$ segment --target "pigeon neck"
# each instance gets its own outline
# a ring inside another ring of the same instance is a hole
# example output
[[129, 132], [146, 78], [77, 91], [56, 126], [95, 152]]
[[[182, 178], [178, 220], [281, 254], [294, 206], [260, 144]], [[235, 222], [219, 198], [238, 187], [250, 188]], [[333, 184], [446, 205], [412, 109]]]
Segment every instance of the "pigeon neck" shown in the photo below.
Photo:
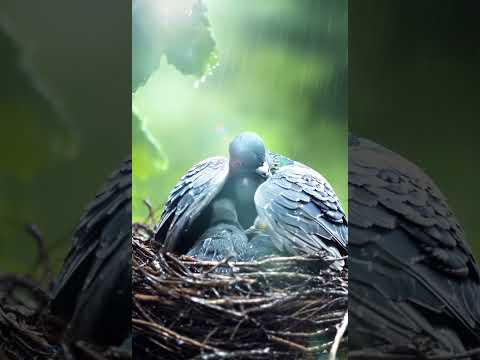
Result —
[[232, 201], [228, 199], [221, 199], [216, 201], [212, 205], [212, 213], [210, 223], [211, 227], [212, 226], [219, 223], [227, 223], [238, 224], [238, 218], [236, 210], [234, 205]]

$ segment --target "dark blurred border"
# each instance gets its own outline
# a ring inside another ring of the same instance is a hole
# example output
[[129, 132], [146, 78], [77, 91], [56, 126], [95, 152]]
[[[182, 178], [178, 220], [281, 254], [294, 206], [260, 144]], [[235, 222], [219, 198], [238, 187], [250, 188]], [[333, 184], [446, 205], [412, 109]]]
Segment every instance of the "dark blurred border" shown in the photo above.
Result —
[[[42, 150], [55, 140], [54, 136], [66, 136], [61, 140], [67, 142], [50, 161], [42, 161], [31, 177], [22, 181], [12, 180], [11, 174], [0, 169], [0, 180], [10, 178], [6, 190], [10, 204], [2, 203], [9, 208], [11, 221], [8, 229], [0, 230], [0, 270], [26, 272], [34, 268], [36, 257], [36, 242], [25, 230], [25, 224], [35, 223], [41, 231], [50, 250], [55, 269], [60, 266], [71, 243], [71, 235], [87, 205], [109, 176], [131, 152], [131, 2], [99, 1], [65, 2], [57, 0], [45, 2], [35, 2], [7, 0], [0, 3], [0, 15], [1, 27], [6, 28], [18, 48], [21, 61], [27, 65], [36, 81], [48, 90], [48, 98], [62, 108], [62, 120], [47, 117], [35, 120], [40, 130], [38, 152], [34, 148], [17, 160], [34, 159], [43, 154]], [[20, 135], [28, 130], [28, 125], [17, 123], [0, 114], [2, 123], [0, 133], [5, 137], [18, 135], [19, 141], [29, 142], [28, 138]], [[29, 103], [23, 100], [23, 109], [28, 109]], [[10, 203], [19, 209], [15, 213]], [[5, 152], [3, 156], [16, 156]], [[14, 91], [5, 88], [6, 93]]]
[[413, 1], [351, 0], [349, 4], [349, 126], [352, 133], [370, 139], [391, 149], [420, 166], [429, 174], [446, 196], [452, 209], [465, 229], [467, 238], [472, 245], [478, 259], [480, 255], [480, 224], [477, 219], [477, 203], [480, 193], [478, 182], [480, 171], [478, 164], [478, 142], [480, 110], [479, 92], [480, 86], [480, 48], [477, 43], [480, 38], [479, 1], [439, 1], [429, 0]]

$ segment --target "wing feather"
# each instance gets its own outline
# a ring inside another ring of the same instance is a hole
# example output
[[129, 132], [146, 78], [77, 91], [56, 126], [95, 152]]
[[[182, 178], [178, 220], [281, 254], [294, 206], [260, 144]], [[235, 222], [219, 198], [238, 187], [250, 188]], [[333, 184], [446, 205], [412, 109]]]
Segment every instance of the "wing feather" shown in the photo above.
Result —
[[[414, 311], [426, 317], [412, 329], [411, 337], [415, 337], [430, 326], [428, 316], [433, 313], [437, 313], [436, 322], [441, 326], [451, 326], [457, 329], [463, 328], [466, 339], [476, 332], [476, 341], [480, 340], [480, 273], [458, 222], [449, 208], [446, 200], [434, 183], [418, 167], [394, 153], [362, 138], [350, 144], [349, 157], [350, 255], [352, 314], [357, 317], [372, 335], [378, 330], [378, 319], [382, 318], [381, 312], [392, 314], [398, 311]], [[365, 305], [372, 306], [372, 311], [368, 317], [362, 310]], [[395, 342], [396, 331], [392, 330], [386, 340]], [[393, 326], [387, 319], [382, 319], [386, 326]], [[396, 287], [392, 289], [392, 284], [401, 284]], [[362, 306], [356, 299], [362, 299]], [[406, 317], [399, 320], [406, 321]]]
[[281, 168], [268, 180], [260, 186], [255, 195], [255, 203], [259, 214], [269, 225], [270, 231], [274, 233], [273, 240], [278, 248], [296, 254], [315, 253], [322, 249], [330, 251], [332, 247], [339, 249], [342, 253], [346, 253], [347, 243], [347, 220], [339, 201], [330, 185], [321, 175], [304, 165], [296, 163]]
[[[121, 256], [125, 243], [130, 244], [131, 232], [131, 160], [126, 160], [118, 170], [111, 175], [103, 189], [96, 196], [93, 202], [89, 205], [80, 221], [74, 234], [72, 247], [65, 260], [64, 264], [55, 284], [52, 294], [52, 309], [56, 313], [67, 319], [71, 317], [78, 300], [83, 292], [88, 290], [94, 280], [99, 278], [98, 273], [111, 262], [112, 256]], [[113, 273], [106, 274], [112, 278], [121, 273]], [[118, 264], [116, 269], [120, 271], [119, 266], [126, 264]]]
[[187, 233], [193, 223], [221, 190], [225, 182], [228, 175], [228, 159], [224, 157], [211, 157], [193, 166], [180, 180], [176, 185], [170, 194], [160, 221], [155, 233], [155, 238], [157, 242], [164, 244], [166, 251], [175, 251], [181, 246], [182, 234]]

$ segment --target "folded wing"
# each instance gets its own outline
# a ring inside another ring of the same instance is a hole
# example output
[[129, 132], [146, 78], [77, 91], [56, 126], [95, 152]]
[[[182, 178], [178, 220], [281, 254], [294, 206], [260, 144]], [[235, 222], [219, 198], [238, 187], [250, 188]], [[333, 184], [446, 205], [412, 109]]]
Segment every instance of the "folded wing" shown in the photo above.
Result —
[[[109, 344], [122, 342], [130, 331], [131, 311], [131, 274], [131, 160], [127, 160], [109, 179], [107, 183], [87, 209], [75, 232], [73, 245], [65, 261], [52, 293], [51, 311], [69, 324], [70, 336], [75, 339], [92, 339], [96, 342]], [[114, 328], [116, 331], [106, 331], [105, 328]]]
[[285, 250], [294, 254], [313, 254], [325, 249], [334, 256], [347, 253], [348, 227], [346, 216], [332, 187], [322, 176], [312, 169], [300, 164], [296, 164], [284, 166], [277, 171], [263, 184], [258, 189], [255, 196], [255, 202], [260, 218], [267, 223], [275, 244], [281, 251]]
[[155, 240], [159, 243], [164, 244], [165, 250], [176, 252], [186, 252], [193, 243], [201, 234], [197, 234], [195, 239], [187, 239], [191, 232], [196, 230], [192, 227], [199, 217], [207, 208], [210, 203], [222, 189], [228, 175], [228, 159], [224, 157], [212, 157], [201, 162], [192, 167], [180, 180], [171, 192], [166, 204], [159, 224], [155, 233]]
[[[352, 324], [361, 328], [366, 338], [352, 337], [352, 343], [363, 344], [369, 341], [385, 341], [389, 343], [404, 344], [421, 334], [429, 333], [442, 344], [448, 340], [438, 338], [440, 333], [433, 327], [447, 327], [459, 333], [463, 339], [473, 338], [475, 342], [480, 340], [480, 279], [478, 267], [467, 244], [461, 227], [449, 208], [445, 198], [433, 182], [418, 167], [392, 152], [367, 140], [352, 137], [350, 141], [349, 158], [350, 254], [350, 287]], [[453, 348], [448, 344], [443, 347]]]

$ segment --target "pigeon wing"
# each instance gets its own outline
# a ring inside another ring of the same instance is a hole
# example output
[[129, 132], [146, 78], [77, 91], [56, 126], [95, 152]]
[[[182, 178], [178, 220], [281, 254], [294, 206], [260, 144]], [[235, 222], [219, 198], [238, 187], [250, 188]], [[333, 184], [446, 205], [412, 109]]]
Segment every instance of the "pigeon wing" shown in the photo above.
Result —
[[[378, 318], [380, 309], [391, 314], [404, 314], [406, 310], [425, 315], [434, 315], [439, 322], [454, 323], [477, 334], [480, 340], [480, 278], [479, 271], [460, 226], [450, 209], [444, 196], [432, 181], [418, 167], [396, 154], [367, 140], [351, 137], [349, 153], [350, 261], [352, 303], [357, 297], [365, 304], [351, 309], [370, 307]], [[429, 326], [427, 321], [418, 321], [416, 326], [425, 330]], [[396, 323], [405, 323], [405, 317], [401, 317]], [[359, 317], [366, 321], [365, 313]], [[378, 320], [372, 320], [375, 325]]]
[[180, 180], [171, 192], [166, 204], [159, 224], [155, 232], [155, 240], [164, 245], [165, 250], [170, 251], [178, 251], [182, 246], [181, 242], [183, 234], [187, 233], [193, 223], [222, 189], [228, 175], [229, 163], [227, 158], [223, 157], [211, 157], [193, 166]]
[[[130, 245], [131, 233], [131, 160], [127, 160], [122, 165], [108, 180], [102, 191], [98, 193], [95, 199], [86, 210], [74, 234], [72, 247], [66, 258], [62, 269], [56, 281], [52, 294], [52, 300], [51, 305], [52, 311], [68, 321], [73, 315], [75, 309], [81, 300], [82, 295], [96, 281], [113, 281], [121, 276], [124, 282], [128, 280], [124, 278], [124, 269], [130, 266], [131, 249]], [[108, 273], [103, 272], [104, 266], [111, 266], [113, 270]], [[116, 258], [122, 258], [122, 263], [117, 262]], [[126, 256], [122, 255], [125, 251], [129, 252]], [[115, 265], [107, 265], [111, 263]]]
[[280, 169], [258, 188], [255, 197], [255, 204], [260, 217], [266, 221], [273, 235], [272, 239], [281, 251], [286, 250], [291, 253], [298, 254], [311, 254], [323, 249], [332, 253], [332, 247], [345, 254], [347, 250], [348, 228], [346, 216], [332, 187], [322, 176], [315, 171], [301, 164], [286, 165]]

